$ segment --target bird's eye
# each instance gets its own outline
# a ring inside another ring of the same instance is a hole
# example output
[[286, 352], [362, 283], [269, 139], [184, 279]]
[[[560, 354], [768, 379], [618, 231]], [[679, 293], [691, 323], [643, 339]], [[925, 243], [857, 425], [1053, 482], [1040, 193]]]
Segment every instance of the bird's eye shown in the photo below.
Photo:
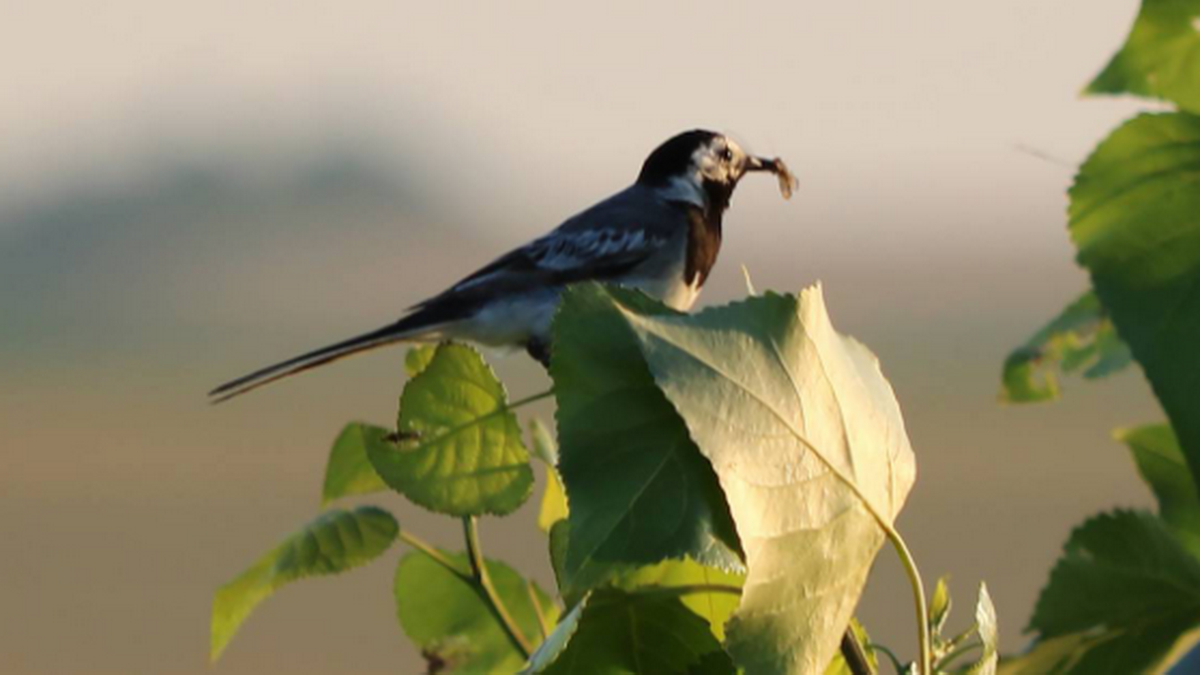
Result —
[[720, 154], [720, 158], [724, 161], [730, 161], [733, 156], [731, 149], [727, 147], [722, 150]]

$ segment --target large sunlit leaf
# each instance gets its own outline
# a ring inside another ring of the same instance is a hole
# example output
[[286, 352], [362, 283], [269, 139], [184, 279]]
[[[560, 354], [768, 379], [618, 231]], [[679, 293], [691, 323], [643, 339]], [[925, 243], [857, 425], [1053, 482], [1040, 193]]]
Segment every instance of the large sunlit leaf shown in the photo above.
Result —
[[1141, 10], [1125, 44], [1106, 67], [1087, 88], [1087, 92], [1112, 94], [1129, 93], [1168, 100], [1191, 112], [1200, 113], [1200, 9], [1200, 0], [1142, 0]]
[[1094, 292], [1089, 290], [1073, 302], [1058, 316], [1032, 336], [1026, 343], [1012, 352], [1005, 361], [1002, 378], [1001, 400], [1008, 402], [1034, 402], [1056, 399], [1059, 395], [1059, 385], [1054, 371], [1057, 368], [1068, 374], [1082, 369], [1084, 378], [1098, 378], [1119, 371], [1130, 363], [1131, 357], [1128, 347], [1121, 341]]
[[237, 578], [220, 588], [214, 598], [211, 623], [211, 658], [215, 661], [255, 607], [283, 585], [305, 577], [335, 574], [365, 564], [388, 549], [398, 534], [398, 525], [390, 513], [374, 507], [364, 506], [351, 511], [337, 510], [326, 512], [263, 556]]
[[1200, 558], [1200, 498], [1174, 433], [1169, 425], [1157, 424], [1119, 430], [1114, 435], [1129, 447], [1140, 474], [1155, 494], [1159, 505], [1159, 515], [1189, 549]]
[[1074, 531], [1039, 598], [1029, 629], [1039, 633], [1039, 641], [1026, 655], [1003, 662], [1000, 672], [1009, 675], [1079, 674], [1096, 675], [1163, 672], [1196, 642], [1200, 621], [1200, 562], [1184, 548], [1160, 519], [1145, 512], [1119, 511], [1090, 519]]
[[[534, 654], [529, 672], [550, 675], [602, 675], [681, 674], [702, 666], [702, 659], [711, 654], [719, 654], [721, 647], [710, 631], [708, 622], [690, 610], [677, 598], [658, 594], [628, 593], [613, 588], [595, 591], [576, 607], [555, 633], [548, 639], [546, 649]], [[705, 673], [722, 672], [710, 670], [714, 664], [706, 664]], [[726, 669], [723, 675], [733, 675], [732, 669]]]
[[749, 675], [818, 672], [830, 662], [859, 598], [872, 563], [886, 535], [879, 522], [893, 523], [914, 480], [915, 464], [897, 402], [873, 355], [862, 345], [833, 331], [818, 287], [796, 296], [769, 294], [692, 315], [652, 313], [594, 286], [587, 290], [593, 305], [617, 312], [621, 323], [634, 333], [656, 383], [678, 411], [701, 452], [711, 461], [727, 499], [745, 551], [748, 573], [740, 607], [727, 627], [727, 649]]
[[600, 287], [581, 285], [567, 290], [555, 324], [556, 338], [551, 370], [558, 402], [559, 469], [569, 500], [570, 537], [564, 569], [568, 584], [582, 590], [600, 582], [616, 568], [649, 564], [686, 555], [703, 563], [726, 568], [737, 566], [737, 538], [724, 498], [711, 466], [698, 452], [678, 414], [655, 385], [629, 329]]
[[378, 452], [392, 449], [387, 438], [391, 432], [384, 428], [362, 423], [348, 423], [333, 444], [326, 468], [322, 496], [322, 506], [342, 497], [368, 494], [384, 490], [388, 487], [375, 470], [368, 458], [367, 446], [374, 446]]
[[476, 350], [459, 344], [441, 344], [424, 369], [408, 382], [401, 397], [396, 443], [385, 447], [367, 446], [369, 460], [386, 483], [412, 501], [433, 511], [457, 516], [510, 513], [520, 506], [532, 492], [533, 476], [516, 417], [508, 407], [507, 392]]
[[1121, 335], [1142, 367], [1176, 431], [1194, 477], [1200, 475], [1200, 327], [1200, 116], [1177, 114], [1142, 115], [1124, 124], [1100, 145], [1083, 166], [1070, 193], [1070, 230], [1078, 249], [1078, 261], [1090, 271], [1095, 290]]
[[[432, 671], [445, 675], [510, 675], [521, 669], [525, 659], [513, 644], [479, 592], [461, 576], [470, 573], [466, 555], [443, 554], [445, 558], [460, 574], [453, 572], [423, 552], [415, 551], [405, 555], [397, 567], [394, 584], [398, 619], [406, 635], [420, 648]], [[558, 617], [558, 609], [546, 594], [526, 580], [504, 563], [488, 560], [486, 564], [497, 594], [525, 638], [534, 646], [541, 642], [541, 632], [532, 599], [535, 595], [548, 624], [553, 625]]]

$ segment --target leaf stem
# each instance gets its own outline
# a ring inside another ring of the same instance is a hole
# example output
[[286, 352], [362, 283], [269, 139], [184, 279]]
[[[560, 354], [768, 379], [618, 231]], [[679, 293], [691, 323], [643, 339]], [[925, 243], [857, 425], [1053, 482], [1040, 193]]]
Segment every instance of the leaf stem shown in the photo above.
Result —
[[920, 675], [932, 675], [932, 652], [931, 635], [925, 594], [921, 577], [914, 558], [902, 537], [894, 527], [880, 520], [887, 537], [900, 558], [910, 582], [913, 594], [918, 628]]
[[550, 628], [534, 586], [532, 580], [526, 580], [525, 587], [535, 614], [542, 639], [545, 640], [548, 636], [550, 632]]
[[468, 557], [472, 570], [472, 579], [512, 643], [521, 653], [524, 659], [528, 659], [533, 652], [533, 648], [518, 628], [515, 622], [501, 601], [492, 583], [481, 549], [476, 518], [472, 516], [463, 517], [463, 528]]
[[553, 396], [553, 388], [542, 392], [537, 393], [507, 404], [504, 408], [507, 410], [513, 410], [544, 399]]
[[468, 583], [473, 583], [473, 577], [459, 568], [434, 547], [419, 537], [401, 529], [398, 534], [398, 538], [410, 546], [420, 551], [459, 578]]
[[896, 655], [888, 648], [882, 645], [870, 642], [866, 646], [867, 648], [876, 653], [882, 653], [888, 657], [897, 673], [903, 673], [905, 668]]

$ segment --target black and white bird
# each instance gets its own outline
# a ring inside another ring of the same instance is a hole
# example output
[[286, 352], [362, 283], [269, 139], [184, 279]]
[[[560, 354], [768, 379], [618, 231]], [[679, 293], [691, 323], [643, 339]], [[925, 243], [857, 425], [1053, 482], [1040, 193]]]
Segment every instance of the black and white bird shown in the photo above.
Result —
[[391, 344], [459, 340], [489, 346], [522, 348], [541, 363], [548, 364], [551, 348], [551, 324], [562, 290], [571, 283], [592, 280], [637, 288], [677, 310], [690, 310], [716, 261], [722, 240], [722, 221], [738, 181], [748, 172], [769, 172], [777, 174], [784, 196], [789, 197], [795, 181], [781, 160], [750, 156], [726, 135], [694, 129], [673, 137], [656, 148], [646, 159], [634, 184], [572, 217], [546, 235], [500, 257], [439, 294], [411, 307], [407, 314], [392, 324], [252, 372], [221, 385], [209, 393], [216, 403], [281, 379], [357, 353]]

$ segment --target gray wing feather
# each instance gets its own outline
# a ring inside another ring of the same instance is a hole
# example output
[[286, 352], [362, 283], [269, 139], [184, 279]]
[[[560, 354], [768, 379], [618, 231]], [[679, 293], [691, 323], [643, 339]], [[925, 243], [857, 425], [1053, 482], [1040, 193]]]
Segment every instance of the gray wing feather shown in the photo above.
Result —
[[652, 257], [671, 241], [687, 234], [687, 215], [678, 205], [664, 200], [652, 189], [635, 185], [570, 218], [550, 233], [499, 258], [457, 284], [436, 299], [484, 292], [488, 289], [504, 293], [548, 285], [557, 285], [586, 280], [605, 280], [618, 277]]

